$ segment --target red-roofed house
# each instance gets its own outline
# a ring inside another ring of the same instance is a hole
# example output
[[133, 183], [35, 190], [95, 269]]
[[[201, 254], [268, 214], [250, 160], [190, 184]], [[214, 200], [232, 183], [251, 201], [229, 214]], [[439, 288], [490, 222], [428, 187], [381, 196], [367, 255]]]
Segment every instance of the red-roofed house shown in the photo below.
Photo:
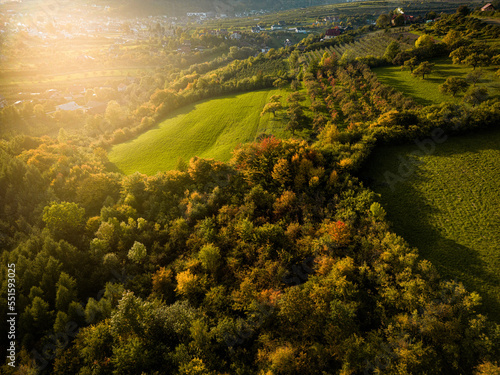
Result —
[[336, 27], [336, 28], [326, 30], [325, 35], [325, 39], [330, 39], [340, 35], [344, 32], [343, 31], [342, 29]]

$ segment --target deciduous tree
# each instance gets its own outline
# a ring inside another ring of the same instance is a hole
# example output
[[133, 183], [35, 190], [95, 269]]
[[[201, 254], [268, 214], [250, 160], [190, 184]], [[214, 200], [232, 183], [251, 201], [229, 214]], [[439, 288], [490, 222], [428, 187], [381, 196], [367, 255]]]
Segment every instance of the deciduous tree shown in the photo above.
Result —
[[486, 88], [473, 86], [465, 93], [463, 100], [464, 102], [473, 105], [471, 106], [475, 106], [479, 104], [488, 99], [488, 93]]
[[403, 67], [406, 68], [410, 69], [410, 73], [413, 73], [414, 68], [418, 66], [418, 61], [416, 57], [412, 57], [411, 59], [404, 61]]
[[400, 51], [400, 46], [398, 42], [396, 41], [392, 41], [387, 47], [384, 54], [384, 57], [387, 61], [392, 62], [392, 61]]
[[381, 14], [376, 21], [376, 25], [380, 28], [384, 28], [390, 25], [390, 19], [388, 15], [386, 14]]
[[416, 69], [412, 72], [412, 75], [417, 76], [422, 75], [422, 78], [425, 79], [425, 75], [428, 75], [433, 71], [434, 65], [433, 63], [429, 63], [428, 61], [423, 61], [425, 62], [420, 63]]
[[453, 96], [455, 97], [459, 92], [464, 91], [468, 88], [469, 84], [467, 83], [465, 79], [456, 77], [448, 77], [445, 82], [441, 85], [439, 86], [439, 90], [443, 93], [449, 93]]
[[282, 104], [279, 102], [270, 102], [265, 105], [260, 115], [262, 116], [266, 114], [267, 113], [272, 113], [275, 118], [276, 116], [276, 112], [277, 112], [283, 109]]
[[488, 65], [490, 60], [488, 56], [485, 54], [474, 52], [469, 55], [463, 60], [462, 59], [462, 63], [473, 67], [473, 71], [477, 66], [481, 66]]
[[45, 223], [53, 235], [58, 239], [64, 239], [71, 242], [80, 236], [85, 224], [85, 209], [80, 207], [78, 204], [69, 202], [64, 202], [60, 203], [53, 203], [49, 206], [45, 206], [42, 219]]
[[434, 43], [434, 39], [429, 34], [426, 34], [422, 35], [416, 40], [415, 45], [416, 48], [427, 48], [431, 47]]

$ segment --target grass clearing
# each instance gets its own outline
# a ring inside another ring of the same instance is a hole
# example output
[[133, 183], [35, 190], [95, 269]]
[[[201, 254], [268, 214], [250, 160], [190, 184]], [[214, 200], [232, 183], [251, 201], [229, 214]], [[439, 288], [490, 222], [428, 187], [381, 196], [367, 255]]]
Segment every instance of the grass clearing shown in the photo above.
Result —
[[[453, 137], [438, 145], [432, 154], [424, 156], [413, 156], [409, 154], [419, 149], [414, 145], [394, 146], [376, 150], [361, 173], [368, 181], [373, 190], [381, 195], [380, 201], [385, 208], [395, 231], [419, 250], [421, 257], [430, 260], [445, 278], [458, 279], [470, 290], [478, 291], [483, 299], [482, 311], [498, 322], [500, 319], [500, 130]], [[387, 172], [398, 173], [401, 163], [400, 157], [417, 162], [414, 172], [407, 178], [393, 185], [393, 190], [387, 183]]]
[[[442, 94], [439, 90], [439, 86], [449, 77], [454, 76], [464, 78], [472, 71], [471, 67], [463, 65], [453, 65], [451, 58], [441, 58], [430, 61], [435, 64], [434, 71], [428, 78], [424, 79], [413, 77], [409, 71], [402, 71], [399, 66], [393, 66], [374, 68], [373, 71], [381, 82], [392, 87], [413, 98], [419, 103], [425, 105], [438, 104], [442, 102], [453, 102], [457, 103], [462, 100], [463, 94], [456, 97]], [[487, 87], [490, 97], [500, 98], [500, 79], [494, 75], [499, 66], [494, 67], [482, 67], [483, 75], [477, 86]]]
[[126, 174], [130, 174], [137, 171], [151, 175], [157, 172], [174, 169], [180, 157], [186, 161], [195, 156], [223, 161], [229, 161], [231, 153], [238, 144], [254, 141], [259, 134], [272, 134], [281, 138], [288, 138], [290, 133], [284, 130], [284, 124], [279, 117], [275, 118], [270, 114], [260, 116], [262, 109], [272, 95], [282, 95], [282, 102], [291, 92], [283, 90], [270, 89], [226, 96], [193, 104], [182, 108], [175, 112], [155, 128], [143, 134], [131, 141], [117, 145], [109, 152], [109, 157], [119, 170]]

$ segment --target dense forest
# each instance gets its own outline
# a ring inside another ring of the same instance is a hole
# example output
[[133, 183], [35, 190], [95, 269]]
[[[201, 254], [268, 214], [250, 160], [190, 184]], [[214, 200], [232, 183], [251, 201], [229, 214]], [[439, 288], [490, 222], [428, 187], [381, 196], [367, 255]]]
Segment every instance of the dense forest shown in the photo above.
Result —
[[[0, 113], [3, 127], [0, 143], [0, 244], [2, 251], [0, 314], [8, 317], [10, 284], [7, 266], [14, 263], [17, 313], [16, 369], [5, 363], [0, 372], [7, 374], [378, 374], [491, 374], [500, 372], [500, 325], [479, 312], [481, 297], [456, 281], [443, 279], [430, 262], [419, 257], [418, 251], [393, 232], [375, 193], [362, 183], [357, 173], [375, 148], [418, 140], [423, 153], [451, 135], [496, 128], [500, 122], [500, 101], [472, 81], [450, 82], [441, 90], [463, 95], [463, 101], [424, 106], [379, 81], [369, 66], [397, 65], [420, 80], [432, 71], [432, 59], [451, 55], [455, 64], [475, 67], [500, 65], [498, 45], [482, 43], [481, 38], [499, 38], [498, 26], [487, 25], [461, 8], [456, 14], [444, 15], [419, 36], [414, 48], [402, 50], [397, 40], [392, 40], [382, 57], [332, 54], [327, 48], [354, 40], [371, 29], [353, 31], [333, 41], [321, 40], [324, 35], [306, 37], [299, 45], [261, 53], [224, 44], [216, 46], [226, 55], [209, 61], [197, 61], [168, 75], [156, 72], [133, 83], [124, 94], [129, 111], [115, 101], [104, 115], [70, 114], [53, 119], [27, 103], [22, 109], [7, 106]], [[173, 110], [205, 98], [272, 87], [287, 87], [293, 92], [283, 104], [275, 97], [262, 110], [284, 121], [291, 138], [262, 137], [236, 148], [229, 163], [197, 158], [179, 162], [178, 169], [149, 176], [138, 173], [124, 176], [107, 159], [109, 147], [150, 129]], [[56, 136], [35, 136], [29, 132], [40, 122], [49, 130], [62, 128]], [[304, 60], [302, 54], [317, 50], [325, 51], [321, 58]], [[59, 124], [74, 121], [80, 125], [77, 133]], [[388, 184], [406, 177], [403, 171], [389, 176]], [[1, 348], [6, 353], [11, 341], [2, 333]]]

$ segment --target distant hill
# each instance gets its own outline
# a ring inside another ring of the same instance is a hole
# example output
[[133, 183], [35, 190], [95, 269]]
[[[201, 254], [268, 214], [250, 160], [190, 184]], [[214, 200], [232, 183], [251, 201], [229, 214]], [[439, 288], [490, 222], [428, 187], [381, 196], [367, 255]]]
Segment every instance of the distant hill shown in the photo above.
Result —
[[172, 15], [183, 15], [187, 12], [205, 12], [214, 11], [218, 13], [226, 13], [231, 14], [237, 12], [265, 9], [268, 10], [279, 10], [337, 3], [342, 1], [314, 0], [277, 0], [272, 2], [261, 0], [95, 0], [94, 3], [106, 5], [110, 5], [117, 8], [121, 11], [129, 14], [146, 15], [161, 13]]
[[219, 14], [226, 14], [230, 16], [240, 12], [255, 10], [261, 10], [276, 11], [297, 8], [331, 4], [343, 2], [346, 0], [276, 0], [271, 2], [263, 0], [24, 0], [21, 2], [14, 2], [10, 0], [0, 0], [0, 7], [7, 9], [14, 9], [22, 13], [50, 13], [48, 14], [67, 13], [79, 9], [83, 5], [88, 6], [96, 4], [102, 6], [110, 6], [114, 14], [122, 15], [130, 17], [137, 16], [139, 17], [153, 15], [183, 16], [188, 12], [215, 12]]

